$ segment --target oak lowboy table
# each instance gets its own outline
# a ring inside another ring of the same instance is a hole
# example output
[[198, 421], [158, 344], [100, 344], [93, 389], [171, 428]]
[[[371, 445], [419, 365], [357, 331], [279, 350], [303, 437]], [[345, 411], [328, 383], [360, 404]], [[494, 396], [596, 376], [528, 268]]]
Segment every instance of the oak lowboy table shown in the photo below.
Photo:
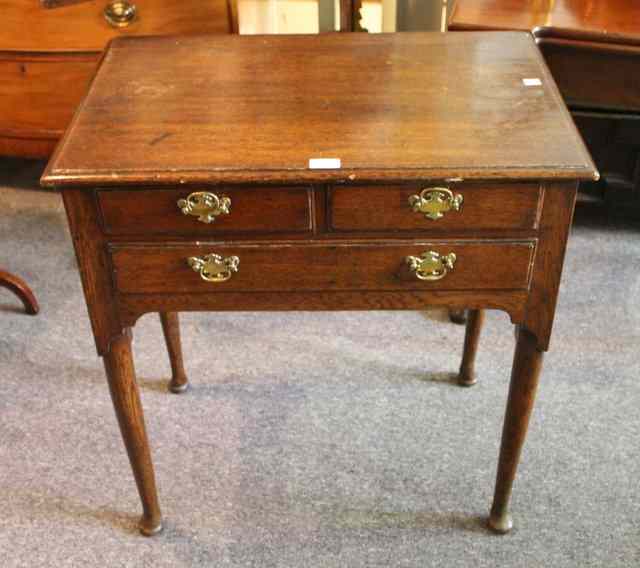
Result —
[[489, 526], [501, 533], [512, 527], [508, 504], [536, 388], [543, 352], [548, 349], [565, 248], [578, 180], [598, 177], [530, 35], [521, 33], [420, 34], [244, 37], [134, 38], [113, 41], [86, 97], [41, 180], [62, 190], [98, 352], [104, 358], [111, 394], [143, 505], [142, 533], [155, 534], [162, 526], [151, 458], [132, 360], [130, 329], [144, 312], [160, 312], [173, 367], [172, 391], [183, 391], [187, 385], [180, 351], [177, 312], [189, 310], [419, 310], [431, 305], [471, 309], [460, 377], [461, 384], [473, 383], [473, 362], [483, 308], [504, 309], [519, 328]]

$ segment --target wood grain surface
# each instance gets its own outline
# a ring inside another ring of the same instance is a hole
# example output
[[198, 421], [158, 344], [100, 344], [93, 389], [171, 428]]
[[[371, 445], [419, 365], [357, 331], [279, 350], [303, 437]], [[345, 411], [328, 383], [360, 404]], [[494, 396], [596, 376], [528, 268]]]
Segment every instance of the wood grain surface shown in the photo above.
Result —
[[[197, 187], [177, 189], [163, 189], [98, 191], [98, 200], [106, 233], [131, 235], [176, 234], [213, 235], [222, 233], [287, 232], [309, 232], [312, 228], [312, 205], [310, 188], [294, 187], [284, 188], [246, 188], [228, 187], [215, 188]], [[220, 197], [224, 195], [231, 199], [230, 214], [219, 215], [212, 223], [199, 222], [196, 217], [183, 214], [177, 204], [178, 199], [186, 199], [190, 192], [209, 191]]]
[[238, 29], [230, 0], [128, 0], [137, 10], [137, 18], [125, 27], [113, 27], [105, 20], [104, 11], [110, 0], [86, 0], [79, 2], [51, 2], [55, 8], [37, 0], [0, 0], [0, 96], [0, 155], [42, 158], [49, 158], [82, 99], [95, 72], [103, 50], [110, 40], [116, 37], [139, 35], [223, 33]]
[[188, 34], [199, 33], [227, 33], [232, 29], [231, 13], [228, 0], [129, 0], [136, 6], [138, 18], [126, 27], [116, 28], [111, 26], [102, 15], [109, 0], [94, 0], [52, 9], [45, 9], [38, 0], [0, 0], [0, 12], [2, 16], [2, 32], [0, 36], [0, 50], [23, 51], [49, 51], [62, 53], [69, 50], [101, 52], [109, 41], [116, 37], [135, 35]]
[[[142, 245], [112, 245], [112, 258], [116, 288], [123, 293], [133, 293], [263, 291], [345, 290], [443, 290], [526, 289], [528, 285], [534, 242], [465, 242], [433, 241], [427, 242], [347, 244], [343, 243], [330, 244], [244, 243], [236, 245], [227, 243], [165, 245], [161, 247]], [[444, 255], [455, 252], [457, 259], [454, 268], [440, 281], [420, 281], [406, 270], [405, 258], [410, 255], [418, 256], [429, 249]], [[228, 281], [217, 283], [206, 282], [187, 265], [187, 258], [194, 256], [202, 256], [213, 252], [224, 257], [237, 256], [240, 260], [239, 270]]]
[[441, 185], [424, 183], [419, 185], [336, 187], [330, 191], [330, 228], [339, 231], [373, 230], [378, 231], [426, 231], [430, 233], [449, 230], [534, 229], [537, 223], [540, 189], [537, 184], [507, 184], [486, 183], [464, 184], [443, 184], [454, 193], [464, 197], [459, 211], [450, 210], [437, 220], [426, 218], [424, 214], [412, 210], [408, 202], [410, 196], [419, 195], [422, 189]]
[[[48, 156], [70, 121], [77, 105], [84, 95], [96, 68], [99, 57], [99, 53], [69, 53], [65, 54], [0, 52], [0, 136], [0, 154], [15, 154], [37, 157]], [[6, 147], [3, 151], [3, 140]]]
[[171, 309], [175, 311], [333, 311], [358, 310], [423, 310], [427, 306], [483, 308], [502, 310], [508, 314], [512, 323], [522, 323], [524, 316], [524, 306], [528, 294], [527, 290], [451, 291], [430, 290], [426, 291], [411, 290], [407, 291], [360, 291], [280, 292], [216, 292], [210, 293], [120, 294], [118, 301], [118, 309], [124, 325], [134, 325], [143, 314]]
[[[635, 47], [610, 45], [551, 38], [539, 38], [538, 42], [541, 50], [566, 102], [574, 109], [581, 108], [592, 110], [597, 109], [618, 112], [631, 112], [640, 114], [640, 42]], [[640, 21], [640, 4], [636, 15]], [[590, 139], [585, 138], [588, 144]]]
[[[221, 36], [170, 38], [131, 38], [114, 41], [86, 98], [42, 179], [44, 184], [122, 184], [153, 180], [157, 183], [188, 181], [358, 181], [440, 177], [529, 178], [593, 178], [598, 176], [531, 37], [520, 33], [458, 34], [410, 33], [402, 34], [332, 34], [312, 36]], [[342, 168], [327, 170], [309, 169], [310, 158], [340, 158]], [[523, 78], [540, 78], [540, 87], [525, 87]], [[261, 72], [269, 69], [268, 81]]]
[[449, 30], [468, 29], [513, 30], [532, 31], [538, 29], [552, 30], [555, 36], [565, 35], [569, 37], [578, 33], [583, 39], [591, 37], [599, 41], [629, 43], [640, 42], [640, 20], [637, 0], [563, 0], [559, 1], [547, 0], [456, 0], [449, 21]]
[[566, 102], [572, 107], [630, 112], [640, 112], [640, 74], [637, 69], [640, 56], [640, 7], [636, 0], [616, 0], [604, 2], [595, 2], [588, 0], [565, 0], [561, 2], [530, 0], [457, 0], [448, 25], [450, 30], [515, 30], [530, 31], [534, 36]]

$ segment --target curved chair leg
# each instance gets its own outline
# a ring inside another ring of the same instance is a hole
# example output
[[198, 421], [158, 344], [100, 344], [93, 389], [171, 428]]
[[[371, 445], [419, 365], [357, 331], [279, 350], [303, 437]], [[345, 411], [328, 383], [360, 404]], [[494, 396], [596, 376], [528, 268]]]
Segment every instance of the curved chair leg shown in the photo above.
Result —
[[26, 313], [32, 315], [36, 315], [39, 311], [39, 306], [33, 293], [27, 284], [23, 280], [8, 272], [0, 270], [0, 285], [7, 288], [17, 295], [22, 302], [24, 306]]
[[458, 377], [458, 383], [462, 386], [473, 386], [476, 382], [475, 370], [474, 368], [480, 334], [484, 319], [484, 310], [469, 310], [468, 312], [462, 360]]
[[159, 314], [162, 326], [172, 371], [172, 377], [168, 388], [174, 393], [182, 393], [187, 390], [189, 383], [184, 368], [182, 353], [178, 312], [163, 312]]
[[449, 318], [451, 322], [461, 325], [466, 323], [467, 319], [467, 310], [461, 309], [449, 309]]

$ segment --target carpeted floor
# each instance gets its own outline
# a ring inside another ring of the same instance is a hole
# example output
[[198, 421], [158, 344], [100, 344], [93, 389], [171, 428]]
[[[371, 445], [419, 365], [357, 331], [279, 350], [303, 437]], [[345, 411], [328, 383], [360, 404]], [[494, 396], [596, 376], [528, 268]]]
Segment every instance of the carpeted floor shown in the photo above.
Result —
[[135, 328], [136, 361], [167, 529], [160, 537], [145, 539], [135, 530], [140, 504], [114, 416], [100, 360], [96, 356], [60, 196], [36, 189], [41, 164], [4, 160], [0, 162], [0, 265], [19, 274], [32, 285], [43, 310], [37, 317], [25, 316], [11, 294], [0, 289], [0, 567], [47, 567], [86, 566], [427, 567], [640, 567], [640, 226], [607, 223], [579, 212], [571, 238], [551, 351], [546, 358], [538, 400], [512, 501], [516, 530], [505, 538], [492, 535], [482, 526], [491, 500], [513, 343], [513, 329], [505, 314], [490, 311], [481, 342], [478, 385], [468, 390], [451, 384], [461, 349], [464, 328], [448, 323], [443, 311], [408, 312], [252, 314], [183, 314], [183, 344], [193, 390], [181, 397], [165, 391], [169, 368], [157, 315], [144, 316]]

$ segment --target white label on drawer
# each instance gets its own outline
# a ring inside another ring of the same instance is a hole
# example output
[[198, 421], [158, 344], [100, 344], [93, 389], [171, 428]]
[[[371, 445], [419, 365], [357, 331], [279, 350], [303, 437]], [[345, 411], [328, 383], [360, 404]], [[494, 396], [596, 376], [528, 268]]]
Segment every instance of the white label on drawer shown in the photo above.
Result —
[[542, 81], [538, 78], [523, 78], [522, 81], [524, 85], [524, 86], [529, 87], [538, 86], [542, 86]]
[[316, 158], [314, 159], [309, 159], [309, 169], [341, 169], [341, 160], [336, 158]]

